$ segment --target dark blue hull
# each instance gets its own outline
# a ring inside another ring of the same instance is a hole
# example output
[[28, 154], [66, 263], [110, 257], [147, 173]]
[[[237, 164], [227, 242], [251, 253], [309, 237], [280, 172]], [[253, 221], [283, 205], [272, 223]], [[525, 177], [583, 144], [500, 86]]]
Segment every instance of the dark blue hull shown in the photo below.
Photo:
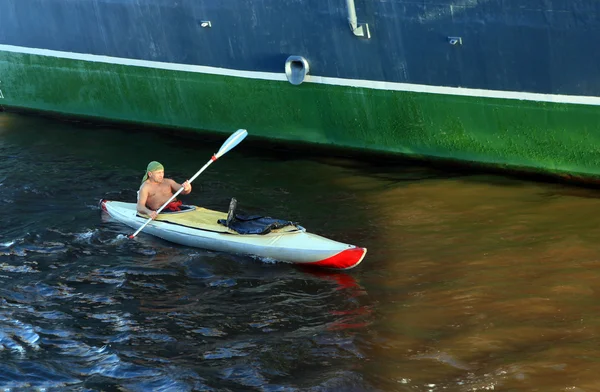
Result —
[[[370, 39], [360, 39], [351, 33], [348, 23], [348, 12], [345, 0], [235, 0], [147, 0], [134, 2], [127, 0], [0, 0], [0, 44], [184, 64], [203, 65], [241, 70], [283, 72], [285, 60], [290, 55], [302, 55], [309, 61], [312, 74], [331, 77], [508, 91], [595, 96], [600, 96], [599, 70], [600, 51], [595, 50], [600, 34], [600, 2], [592, 0], [534, 0], [452, 1], [426, 0], [417, 2], [402, 0], [356, 1], [357, 21], [367, 23], [372, 35]], [[448, 37], [462, 38], [462, 45], [450, 45]], [[202, 21], [211, 21], [211, 28], [201, 28]]]

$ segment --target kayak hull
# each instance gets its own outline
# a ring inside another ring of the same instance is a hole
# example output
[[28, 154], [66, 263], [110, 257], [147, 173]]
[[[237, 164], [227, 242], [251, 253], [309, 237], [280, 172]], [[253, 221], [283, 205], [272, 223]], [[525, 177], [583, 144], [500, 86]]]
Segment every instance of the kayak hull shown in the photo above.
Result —
[[[293, 231], [280, 231], [274, 230], [267, 234], [247, 234], [241, 235], [232, 231], [228, 231], [224, 226], [219, 231], [185, 226], [163, 221], [153, 220], [144, 228], [143, 232], [177, 244], [210, 250], [238, 254], [251, 255], [284, 262], [344, 270], [353, 268], [364, 259], [368, 249], [339, 242], [308, 232], [301, 228]], [[134, 229], [141, 227], [148, 219], [137, 215], [135, 204], [106, 200], [102, 200], [100, 204], [102, 209], [116, 220]]]

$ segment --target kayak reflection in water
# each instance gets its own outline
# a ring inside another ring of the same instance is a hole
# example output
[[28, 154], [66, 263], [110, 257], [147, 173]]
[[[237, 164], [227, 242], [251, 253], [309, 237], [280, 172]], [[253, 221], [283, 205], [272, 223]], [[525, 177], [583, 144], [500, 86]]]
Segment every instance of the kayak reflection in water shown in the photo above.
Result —
[[[148, 165], [138, 193], [137, 212], [141, 214], [145, 214], [155, 220], [158, 215], [156, 211], [180, 189], [183, 187], [183, 191], [179, 194], [188, 195], [192, 189], [191, 184], [186, 180], [182, 185], [169, 178], [164, 178], [164, 166], [156, 161], [151, 161]], [[181, 201], [173, 200], [162, 211], [180, 211]]]

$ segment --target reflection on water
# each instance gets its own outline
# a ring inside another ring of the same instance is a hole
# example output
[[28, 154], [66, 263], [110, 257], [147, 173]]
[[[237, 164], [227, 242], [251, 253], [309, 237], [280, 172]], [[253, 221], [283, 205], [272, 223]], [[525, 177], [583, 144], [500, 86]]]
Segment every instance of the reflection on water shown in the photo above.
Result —
[[595, 390], [597, 386], [597, 338], [599, 319], [596, 305], [600, 280], [597, 236], [600, 219], [596, 213], [600, 208], [600, 194], [596, 190], [529, 182], [476, 175], [396, 184], [369, 196], [370, 204], [385, 220], [389, 235], [372, 240], [370, 264], [378, 266], [378, 272], [368, 272], [369, 278], [362, 281], [371, 296], [379, 299], [378, 316], [371, 328], [376, 330], [380, 344], [373, 344], [371, 354], [381, 367], [371, 370], [393, 390], [394, 382], [419, 389], [484, 390], [488, 389], [513, 390]]
[[132, 201], [144, 167], [153, 158], [164, 162], [169, 175], [180, 180], [196, 172], [221, 142], [210, 139], [192, 140], [128, 130], [83, 127], [0, 113], [0, 199], [5, 207], [0, 234], [0, 387], [7, 389], [167, 391], [215, 390], [406, 391], [541, 390], [598, 391], [600, 317], [598, 313], [600, 193], [594, 189], [390, 163], [379, 165], [358, 161], [305, 156], [302, 152], [256, 150], [250, 135], [243, 148], [232, 151], [199, 178], [188, 201], [223, 211], [235, 195], [242, 210], [298, 221], [310, 231], [370, 248], [361, 266], [346, 273], [304, 269], [282, 264], [174, 245], [146, 235], [128, 241], [129, 229], [102, 215], [96, 204], [100, 198]]

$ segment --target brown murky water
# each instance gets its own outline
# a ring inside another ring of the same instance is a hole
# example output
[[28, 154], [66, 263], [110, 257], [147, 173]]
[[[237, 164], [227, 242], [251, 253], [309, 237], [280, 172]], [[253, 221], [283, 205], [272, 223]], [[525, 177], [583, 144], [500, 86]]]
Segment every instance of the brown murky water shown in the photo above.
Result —
[[220, 144], [213, 139], [194, 141], [140, 131], [85, 127], [5, 114], [0, 115], [0, 199], [6, 207], [0, 232], [0, 387], [72, 390], [450, 391], [600, 391], [600, 190], [491, 175], [461, 173], [397, 163], [379, 166], [356, 160], [330, 159], [295, 151], [268, 152], [250, 138], [201, 176], [189, 201], [209, 208], [224, 209], [233, 195], [244, 210], [298, 221], [313, 232], [370, 249], [363, 263], [349, 272], [306, 271], [284, 264], [268, 264], [255, 259], [180, 247], [143, 235], [134, 243], [115, 240], [130, 229], [103, 219], [96, 203], [101, 197], [132, 200], [147, 160], [164, 160], [170, 175], [180, 179], [195, 172]]
[[371, 253], [363, 268], [361, 281], [372, 298], [376, 299], [375, 314], [369, 337], [370, 374], [384, 390], [569, 390], [600, 390], [600, 315], [600, 258], [599, 231], [600, 191], [560, 185], [481, 175], [402, 181], [403, 174], [386, 169], [384, 175], [373, 175], [368, 179], [348, 181], [363, 193], [364, 207], [373, 214], [367, 228], [378, 234], [369, 238]]

